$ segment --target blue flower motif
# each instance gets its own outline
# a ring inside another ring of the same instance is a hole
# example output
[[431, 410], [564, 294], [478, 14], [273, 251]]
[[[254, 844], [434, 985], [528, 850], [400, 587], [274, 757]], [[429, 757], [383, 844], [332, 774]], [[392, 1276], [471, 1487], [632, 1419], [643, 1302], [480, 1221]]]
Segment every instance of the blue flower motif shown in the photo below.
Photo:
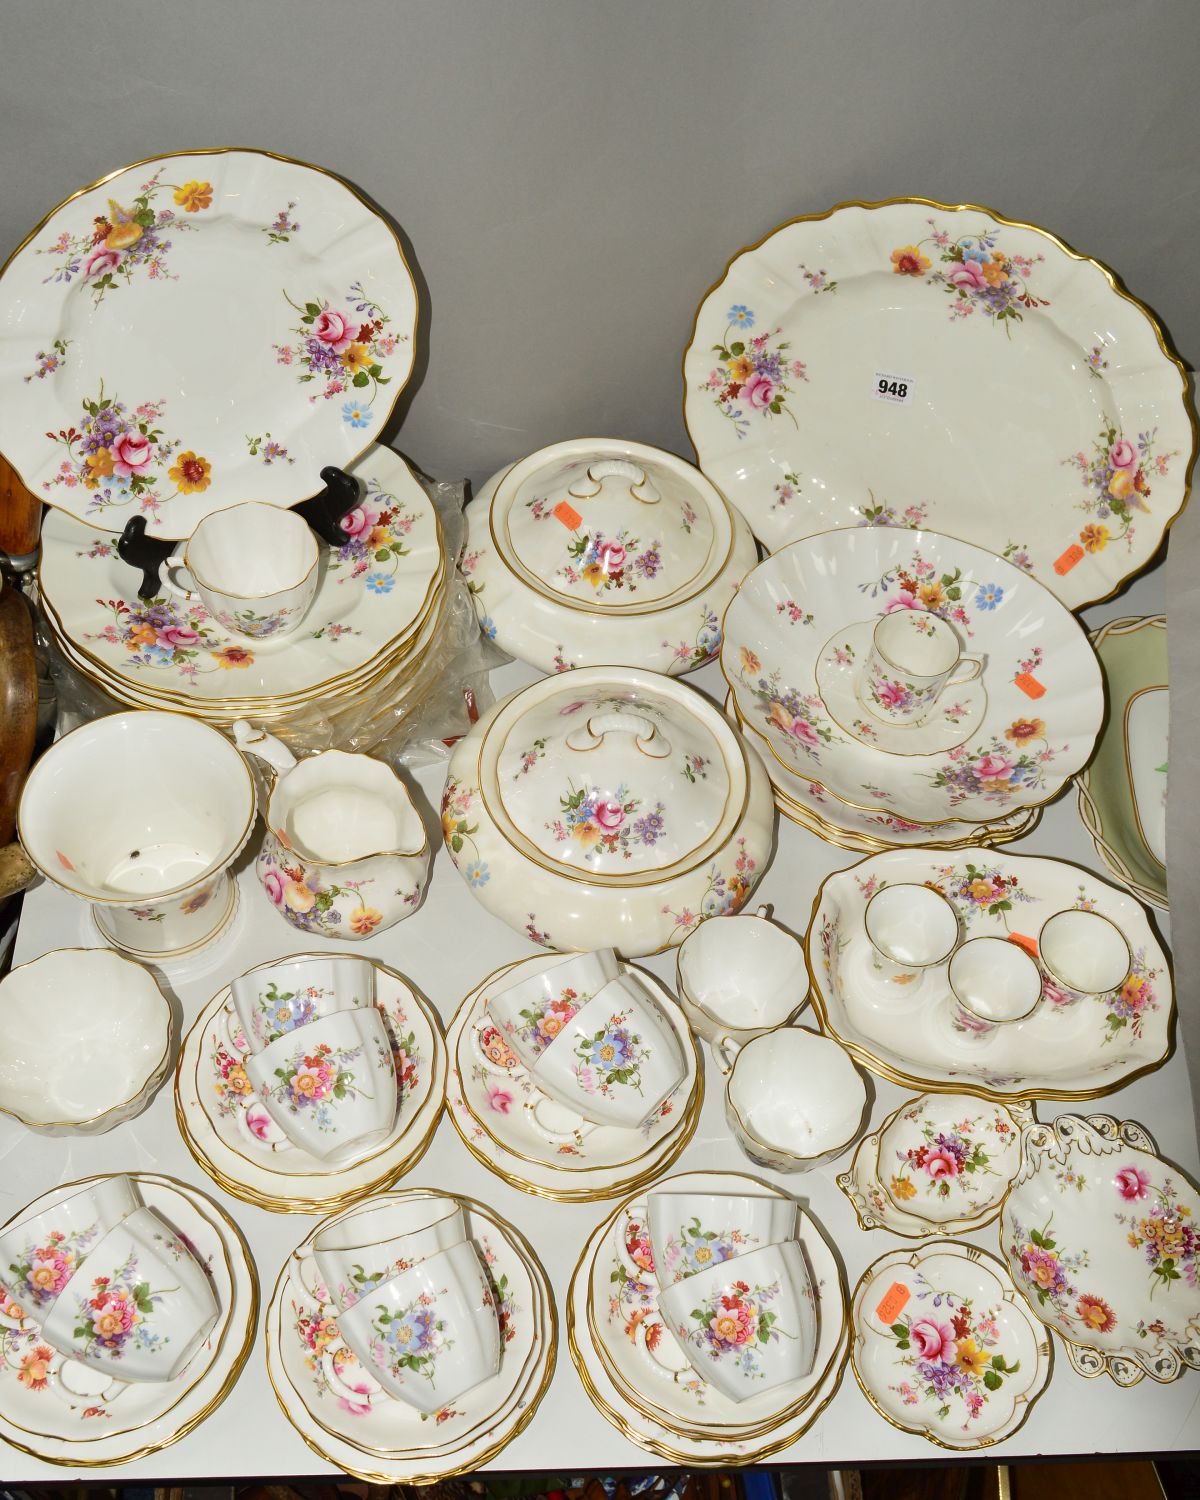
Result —
[[344, 420], [355, 428], [366, 428], [372, 420], [373, 413], [359, 402], [349, 401], [343, 404], [342, 412]]
[[369, 589], [378, 594], [385, 594], [391, 591], [394, 585], [394, 578], [390, 575], [378, 573], [371, 573], [367, 575], [366, 584]]
[[463, 874], [468, 884], [473, 887], [480, 887], [487, 883], [490, 877], [488, 866], [483, 861], [475, 860], [464, 867]]
[[496, 641], [496, 625], [490, 615], [484, 617], [480, 623], [480, 627], [482, 634], [489, 640]]
[[1004, 595], [1003, 587], [990, 583], [979, 586], [975, 600], [975, 607], [982, 610], [992, 611], [1002, 602]]
[[755, 315], [745, 304], [735, 304], [729, 311], [728, 319], [730, 323], [737, 324], [747, 329], [753, 327], [755, 323]]
[[964, 260], [973, 260], [978, 262], [982, 262], [990, 258], [989, 254], [982, 244], [976, 245], [964, 244], [962, 248], [962, 255]]
[[605, 1073], [623, 1069], [632, 1058], [632, 1041], [627, 1031], [618, 1027], [606, 1031], [604, 1035], [592, 1044], [590, 1061]]

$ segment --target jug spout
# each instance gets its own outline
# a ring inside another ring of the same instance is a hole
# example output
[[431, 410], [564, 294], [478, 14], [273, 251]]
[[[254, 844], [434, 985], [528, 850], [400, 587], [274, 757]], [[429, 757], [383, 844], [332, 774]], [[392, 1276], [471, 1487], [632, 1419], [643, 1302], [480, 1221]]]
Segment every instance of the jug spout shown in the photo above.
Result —
[[269, 765], [279, 778], [296, 768], [297, 760], [284, 743], [274, 736], [245, 720], [238, 720], [232, 725], [235, 744], [243, 753], [252, 754]]

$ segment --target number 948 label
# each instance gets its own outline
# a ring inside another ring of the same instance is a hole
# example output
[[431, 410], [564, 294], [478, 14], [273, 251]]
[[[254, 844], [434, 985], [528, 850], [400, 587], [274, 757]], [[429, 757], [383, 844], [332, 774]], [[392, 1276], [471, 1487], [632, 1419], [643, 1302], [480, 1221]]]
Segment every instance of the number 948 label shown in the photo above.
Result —
[[896, 404], [906, 405], [911, 403], [914, 389], [913, 380], [909, 377], [876, 371], [872, 387], [872, 395], [874, 399]]

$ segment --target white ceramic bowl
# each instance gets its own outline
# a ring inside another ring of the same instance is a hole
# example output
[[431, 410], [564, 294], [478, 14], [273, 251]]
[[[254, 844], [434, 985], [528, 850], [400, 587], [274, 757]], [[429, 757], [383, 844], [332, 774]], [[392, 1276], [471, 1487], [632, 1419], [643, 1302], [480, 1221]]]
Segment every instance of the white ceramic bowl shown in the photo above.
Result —
[[375, 969], [369, 960], [346, 957], [290, 959], [245, 973], [231, 983], [231, 997], [251, 1052], [259, 1052], [266, 1046], [318, 1018], [342, 1011], [374, 1005]]
[[620, 969], [614, 952], [610, 947], [592, 952], [574, 954], [505, 988], [487, 992], [484, 998], [487, 1008], [526, 1067], [532, 1069], [539, 1057], [561, 1032], [573, 1016], [607, 984], [618, 978]]
[[726, 1085], [726, 1119], [744, 1153], [757, 1163], [783, 1171], [805, 1171], [829, 1161], [847, 1149], [861, 1132], [867, 1101], [866, 1083], [845, 1050], [834, 1040], [800, 1027], [784, 1027], [757, 1038], [738, 1051]]
[[728, 1038], [741, 1044], [790, 1020], [804, 1006], [809, 985], [802, 944], [791, 934], [770, 920], [765, 906], [755, 913], [743, 913], [718, 923], [703, 923], [687, 937], [678, 950], [677, 973], [679, 999], [694, 1031], [716, 1045]]
[[122, 1174], [100, 1177], [40, 1213], [18, 1217], [0, 1232], [0, 1272], [5, 1286], [18, 1303], [37, 1319], [43, 1318], [101, 1238], [142, 1205], [140, 1193], [129, 1177]]
[[464, 1211], [453, 1198], [432, 1197], [368, 1206], [320, 1231], [313, 1240], [313, 1254], [323, 1282], [342, 1311], [384, 1282], [437, 1253], [447, 1249], [467, 1238]]
[[0, 1011], [4, 1018], [5, 1045], [0, 1055], [0, 1108], [35, 1132], [51, 1136], [100, 1134], [140, 1114], [168, 1073], [172, 1060], [172, 1007], [146, 968], [108, 949], [57, 949], [13, 970], [0, 984]]

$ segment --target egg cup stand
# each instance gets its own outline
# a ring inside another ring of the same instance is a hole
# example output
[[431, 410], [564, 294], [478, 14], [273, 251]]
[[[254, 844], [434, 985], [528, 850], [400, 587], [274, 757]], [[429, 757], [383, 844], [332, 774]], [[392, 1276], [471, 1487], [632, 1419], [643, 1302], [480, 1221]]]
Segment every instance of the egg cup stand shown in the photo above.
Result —
[[[485, 973], [537, 950], [479, 906], [441, 848], [435, 851], [429, 894], [415, 915], [380, 935], [348, 947], [291, 928], [272, 910], [245, 856], [238, 865], [239, 906], [230, 928], [211, 947], [161, 971], [183, 1011], [184, 1030], [227, 980], [256, 964], [297, 952], [324, 950], [377, 958], [399, 970], [431, 1000], [445, 1023]], [[212, 1194], [245, 1232], [266, 1287], [310, 1223], [302, 1216], [267, 1213], [217, 1189], [190, 1156], [174, 1124], [172, 1089], [165, 1087], [142, 1116], [97, 1139], [33, 1137], [14, 1121], [0, 1118], [0, 1219], [52, 1185], [99, 1171], [148, 1170], [169, 1174]], [[1036, 1454], [1167, 1452], [1195, 1446], [1196, 1377], [1122, 1390], [1106, 1379], [1083, 1380], [1060, 1358], [1048, 1389], [1018, 1434], [987, 1454], [1001, 1461]], [[261, 1333], [232, 1399], [174, 1447], [129, 1466], [99, 1472], [107, 1482], [182, 1482], [221, 1474], [323, 1476], [336, 1472], [313, 1454], [279, 1411], [266, 1376]], [[551, 1276], [563, 1328], [564, 1300], [579, 1249], [611, 1204], [558, 1204], [526, 1195], [502, 1182], [469, 1154], [444, 1118], [427, 1153], [400, 1186], [440, 1188], [489, 1203], [530, 1238]], [[708, 1086], [697, 1133], [671, 1171], [717, 1169], [756, 1173], [797, 1196], [837, 1247], [850, 1288], [870, 1262], [903, 1242], [884, 1232], [863, 1233], [834, 1178], [849, 1165], [850, 1153], [809, 1174], [790, 1177], [749, 1167], [724, 1126], [721, 1080], [707, 1055]], [[616, 1469], [661, 1465], [615, 1432], [591, 1404], [562, 1345], [550, 1390], [531, 1424], [490, 1466], [502, 1471]], [[848, 1375], [817, 1424], [775, 1462], [855, 1465], [873, 1461], [930, 1462], [938, 1453], [920, 1438], [894, 1429], [872, 1411]], [[1196, 1176], [1198, 1155], [1184, 1058], [1178, 1051], [1163, 1068], [1085, 1107], [1144, 1122], [1164, 1153]], [[781, 819], [775, 858], [753, 899], [774, 904], [777, 920], [802, 935], [816, 885], [826, 875], [857, 858]], [[43, 882], [27, 893], [14, 962], [23, 963], [54, 947], [98, 942], [86, 906]], [[1069, 795], [1056, 801], [1019, 851], [1055, 855], [1101, 871], [1093, 846]], [[61, 1479], [62, 1471], [12, 1450], [0, 1449], [0, 1464], [9, 1483]], [[875, 1126], [913, 1092], [876, 1078]], [[1151, 575], [1106, 614], [1152, 607], [1159, 580]], [[514, 663], [492, 674], [497, 695], [535, 680], [532, 669]], [[436, 807], [445, 768], [431, 764], [414, 774], [424, 796]], [[723, 686], [715, 666], [690, 679], [719, 703]], [[675, 982], [673, 951], [644, 961], [670, 987]], [[994, 1255], [998, 1248], [993, 1223], [966, 1238]], [[1042, 1120], [1079, 1106], [1040, 1101]], [[247, 852], [258, 848], [261, 824]], [[808, 1010], [800, 1024], [815, 1025]]]

